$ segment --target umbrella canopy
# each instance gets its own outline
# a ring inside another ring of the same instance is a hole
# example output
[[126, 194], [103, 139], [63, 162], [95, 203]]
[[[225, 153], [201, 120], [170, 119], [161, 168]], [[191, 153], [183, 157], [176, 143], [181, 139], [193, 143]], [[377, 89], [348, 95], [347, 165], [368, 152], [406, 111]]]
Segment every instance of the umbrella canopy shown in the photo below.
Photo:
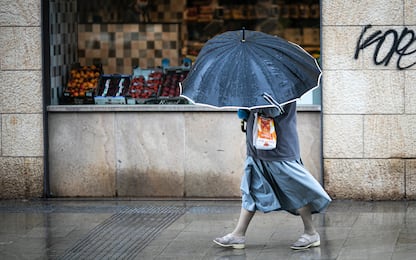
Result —
[[264, 99], [265, 94], [281, 105], [294, 101], [310, 90], [318, 86], [320, 80], [321, 72], [316, 60], [299, 46], [281, 38], [260, 32], [244, 30], [229, 31], [216, 36], [205, 43], [186, 78], [182, 84], [182, 96], [188, 99], [191, 103], [218, 107], [257, 108], [275, 106], [270, 102], [270, 98]]

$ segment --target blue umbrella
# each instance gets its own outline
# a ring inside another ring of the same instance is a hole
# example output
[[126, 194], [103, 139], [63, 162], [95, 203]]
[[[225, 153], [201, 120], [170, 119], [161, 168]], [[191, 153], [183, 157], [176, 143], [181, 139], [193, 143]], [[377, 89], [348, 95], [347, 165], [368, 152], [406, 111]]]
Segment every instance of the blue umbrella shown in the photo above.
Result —
[[191, 103], [211, 106], [219, 108], [230, 107], [245, 108], [249, 109], [282, 105], [294, 101], [310, 90], [318, 86], [321, 75], [321, 71], [315, 59], [299, 46], [281, 38], [260, 32], [244, 30], [229, 31], [216, 36], [206, 42], [201, 50], [182, 85], [181, 96], [187, 98]]

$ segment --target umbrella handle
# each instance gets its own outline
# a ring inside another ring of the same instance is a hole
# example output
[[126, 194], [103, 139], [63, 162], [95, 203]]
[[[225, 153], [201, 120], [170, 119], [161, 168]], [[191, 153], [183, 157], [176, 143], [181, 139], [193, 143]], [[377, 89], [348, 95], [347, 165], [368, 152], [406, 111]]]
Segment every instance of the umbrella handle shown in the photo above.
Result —
[[244, 134], [246, 131], [246, 127], [245, 120], [241, 120], [241, 130]]
[[271, 104], [275, 106], [278, 110], [280, 114], [283, 114], [285, 112], [282, 106], [274, 99], [273, 98], [272, 96], [265, 92], [265, 93], [262, 94], [263, 98]]

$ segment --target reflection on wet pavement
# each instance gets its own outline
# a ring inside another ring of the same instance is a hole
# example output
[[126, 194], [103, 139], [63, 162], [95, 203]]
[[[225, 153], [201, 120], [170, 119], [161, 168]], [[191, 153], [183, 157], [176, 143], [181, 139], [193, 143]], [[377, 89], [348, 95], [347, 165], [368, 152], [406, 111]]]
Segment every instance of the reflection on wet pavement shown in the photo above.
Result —
[[314, 221], [321, 238], [321, 247], [298, 251], [291, 250], [289, 246], [301, 234], [303, 227], [300, 219], [285, 212], [257, 213], [247, 231], [246, 248], [242, 250], [222, 248], [212, 243], [212, 239], [232, 231], [239, 215], [240, 202], [236, 200], [171, 200], [73, 199], [51, 199], [28, 201], [0, 201], [0, 259], [7, 259], [236, 259], [378, 259], [416, 259], [416, 201], [386, 201], [380, 202], [334, 201], [325, 213], [314, 215]]

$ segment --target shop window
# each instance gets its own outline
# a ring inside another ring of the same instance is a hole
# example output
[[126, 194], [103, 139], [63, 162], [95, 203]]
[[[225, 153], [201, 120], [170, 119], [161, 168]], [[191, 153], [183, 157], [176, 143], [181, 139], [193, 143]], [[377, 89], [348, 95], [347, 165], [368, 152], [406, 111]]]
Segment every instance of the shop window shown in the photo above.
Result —
[[[187, 0], [171, 1], [157, 0], [153, 1], [135, 0], [93, 0], [89, 1], [71, 0], [49, 0], [47, 9], [49, 13], [49, 27], [46, 31], [49, 35], [49, 44], [45, 44], [50, 56], [50, 104], [96, 104], [95, 96], [104, 93], [98, 93], [99, 84], [113, 84], [128, 75], [130, 84], [137, 83], [134, 77], [144, 76], [147, 81], [151, 77], [158, 78], [161, 71], [164, 77], [176, 72], [175, 78], [184, 78], [190, 61], [194, 60], [205, 41], [222, 32], [229, 30], [237, 30], [243, 27], [281, 36], [300, 45], [318, 59], [320, 48], [319, 35], [320, 21], [318, 0], [247, 0], [243, 1], [233, 0]], [[164, 104], [169, 97], [177, 97], [177, 92], [158, 90], [149, 99], [154, 103]], [[319, 88], [303, 98], [300, 103], [309, 104], [320, 104]], [[120, 98], [101, 102], [129, 103], [127, 99]], [[133, 96], [125, 89], [114, 93]], [[110, 75], [114, 75], [114, 81], [102, 81]], [[93, 74], [95, 78], [97, 71], [100, 75], [97, 80], [90, 79]], [[83, 78], [72, 81], [74, 74]], [[164, 93], [163, 102], [157, 99]], [[135, 103], [146, 103], [143, 98]], [[171, 99], [176, 103], [181, 100]], [[90, 84], [96, 84], [93, 89]], [[73, 90], [67, 91], [74, 86]], [[122, 84], [126, 84], [125, 79]]]
[[[300, 45], [307, 51], [316, 58], [319, 59], [320, 55], [320, 11], [319, 0], [220, 0], [216, 1], [204, 0], [188, 0], [184, 15], [184, 23], [186, 24], [187, 34], [185, 41], [184, 48], [188, 57], [195, 58], [205, 42], [214, 36], [225, 31], [234, 30], [238, 30], [244, 27], [250, 30], [254, 30], [280, 36], [290, 41]], [[321, 104], [320, 87], [313, 91], [306, 94], [298, 103], [301, 104]]]

